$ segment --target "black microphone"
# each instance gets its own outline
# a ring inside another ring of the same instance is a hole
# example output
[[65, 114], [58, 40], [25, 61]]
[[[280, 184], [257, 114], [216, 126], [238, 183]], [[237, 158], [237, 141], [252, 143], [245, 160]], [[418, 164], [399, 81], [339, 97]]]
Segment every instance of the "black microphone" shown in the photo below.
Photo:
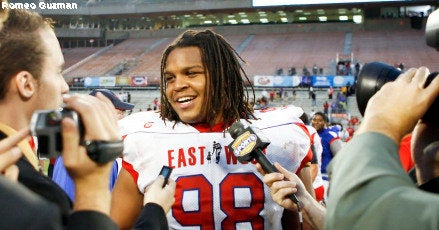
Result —
[[[270, 142], [262, 133], [257, 127], [250, 127], [252, 126], [245, 127], [240, 121], [236, 121], [229, 127], [228, 131], [234, 140], [233, 142], [228, 145], [229, 151], [230, 149], [241, 163], [245, 163], [250, 161], [254, 159], [260, 164], [264, 171], [268, 173], [279, 172], [275, 167], [266, 157], [262, 150], [268, 146]], [[297, 204], [299, 202], [295, 194], [290, 194], [288, 197]]]

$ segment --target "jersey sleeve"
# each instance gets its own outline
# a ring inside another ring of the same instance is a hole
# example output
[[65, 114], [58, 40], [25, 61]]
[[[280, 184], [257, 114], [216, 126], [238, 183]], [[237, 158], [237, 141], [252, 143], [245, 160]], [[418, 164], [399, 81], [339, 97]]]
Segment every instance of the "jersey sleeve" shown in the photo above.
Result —
[[[145, 187], [149, 185], [155, 179], [151, 177], [146, 177], [139, 181], [140, 173], [146, 174], [143, 169], [147, 168], [142, 162], [148, 158], [148, 152], [141, 148], [143, 147], [142, 142], [145, 142], [141, 135], [131, 134], [125, 137], [124, 142], [124, 149], [122, 159], [122, 166], [126, 171], [130, 173], [138, 187], [139, 191], [143, 193]], [[148, 160], [145, 161], [148, 162]]]
[[302, 159], [298, 169], [297, 168], [296, 174], [300, 172], [302, 168], [306, 167], [311, 162], [313, 158], [313, 154], [311, 146], [311, 136], [306, 126], [302, 123], [295, 123], [295, 125], [301, 129], [301, 130], [306, 136], [303, 141], [308, 143], [308, 147], [306, 153], [306, 154]]

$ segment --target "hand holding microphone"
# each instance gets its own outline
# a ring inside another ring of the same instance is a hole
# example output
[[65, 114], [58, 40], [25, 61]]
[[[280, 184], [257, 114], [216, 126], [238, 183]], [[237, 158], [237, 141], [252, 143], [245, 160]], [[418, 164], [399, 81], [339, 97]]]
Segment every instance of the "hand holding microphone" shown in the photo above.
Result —
[[[228, 145], [228, 147], [234, 154], [241, 163], [248, 162], [254, 159], [259, 163], [264, 171], [268, 173], [279, 172], [275, 167], [266, 157], [262, 150], [268, 146], [270, 142], [262, 133], [258, 128], [250, 126], [246, 127], [239, 121], [237, 121], [231, 125], [228, 131], [234, 140], [233, 142]], [[288, 196], [294, 203], [298, 204], [299, 202], [295, 194], [291, 194]]]

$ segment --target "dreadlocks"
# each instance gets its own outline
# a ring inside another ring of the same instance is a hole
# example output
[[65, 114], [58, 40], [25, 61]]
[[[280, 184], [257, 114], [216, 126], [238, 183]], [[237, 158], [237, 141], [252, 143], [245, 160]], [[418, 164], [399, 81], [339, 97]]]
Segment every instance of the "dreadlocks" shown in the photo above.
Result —
[[[208, 30], [199, 31], [193, 30], [188, 30], [179, 36], [163, 53], [161, 64], [161, 79], [160, 83], [161, 99], [161, 118], [177, 122], [181, 121], [178, 115], [173, 109], [168, 101], [165, 94], [166, 86], [164, 75], [167, 59], [169, 55], [175, 48], [196, 47], [200, 49], [202, 61], [205, 68], [205, 73], [207, 77], [206, 82], [205, 100], [203, 106], [205, 115], [210, 126], [212, 128], [216, 119], [220, 114], [224, 118], [225, 126], [230, 122], [241, 118], [246, 119], [254, 118], [253, 109], [249, 103], [249, 94], [243, 80], [250, 82], [246, 74], [241, 65], [240, 61], [245, 62], [228, 42], [220, 35]], [[255, 94], [253, 86], [250, 84], [254, 102]]]

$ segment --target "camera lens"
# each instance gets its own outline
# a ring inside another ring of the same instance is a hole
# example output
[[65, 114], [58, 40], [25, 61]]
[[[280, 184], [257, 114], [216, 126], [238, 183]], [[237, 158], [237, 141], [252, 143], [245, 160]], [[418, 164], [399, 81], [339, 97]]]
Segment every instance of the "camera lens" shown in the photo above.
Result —
[[[402, 72], [396, 68], [392, 66], [385, 63], [379, 62], [373, 62], [365, 64], [358, 75], [356, 97], [359, 111], [364, 117], [364, 112], [366, 108], [368, 102], [371, 97], [386, 83], [395, 80]], [[439, 100], [436, 99], [424, 116], [423, 119], [432, 120], [439, 114], [438, 110], [439, 108]], [[432, 80], [438, 75], [438, 72], [434, 72], [429, 75], [425, 84], [425, 87], [429, 85]]]
[[62, 115], [60, 111], [51, 111], [47, 116], [46, 124], [50, 126], [55, 126], [60, 124], [62, 117]]
[[364, 116], [364, 112], [367, 105], [369, 99], [386, 83], [390, 81], [394, 81], [401, 73], [399, 70], [387, 64], [380, 62], [372, 62], [364, 65], [360, 72], [358, 76], [357, 83], [357, 88], [356, 97], [359, 110], [362, 116]]

